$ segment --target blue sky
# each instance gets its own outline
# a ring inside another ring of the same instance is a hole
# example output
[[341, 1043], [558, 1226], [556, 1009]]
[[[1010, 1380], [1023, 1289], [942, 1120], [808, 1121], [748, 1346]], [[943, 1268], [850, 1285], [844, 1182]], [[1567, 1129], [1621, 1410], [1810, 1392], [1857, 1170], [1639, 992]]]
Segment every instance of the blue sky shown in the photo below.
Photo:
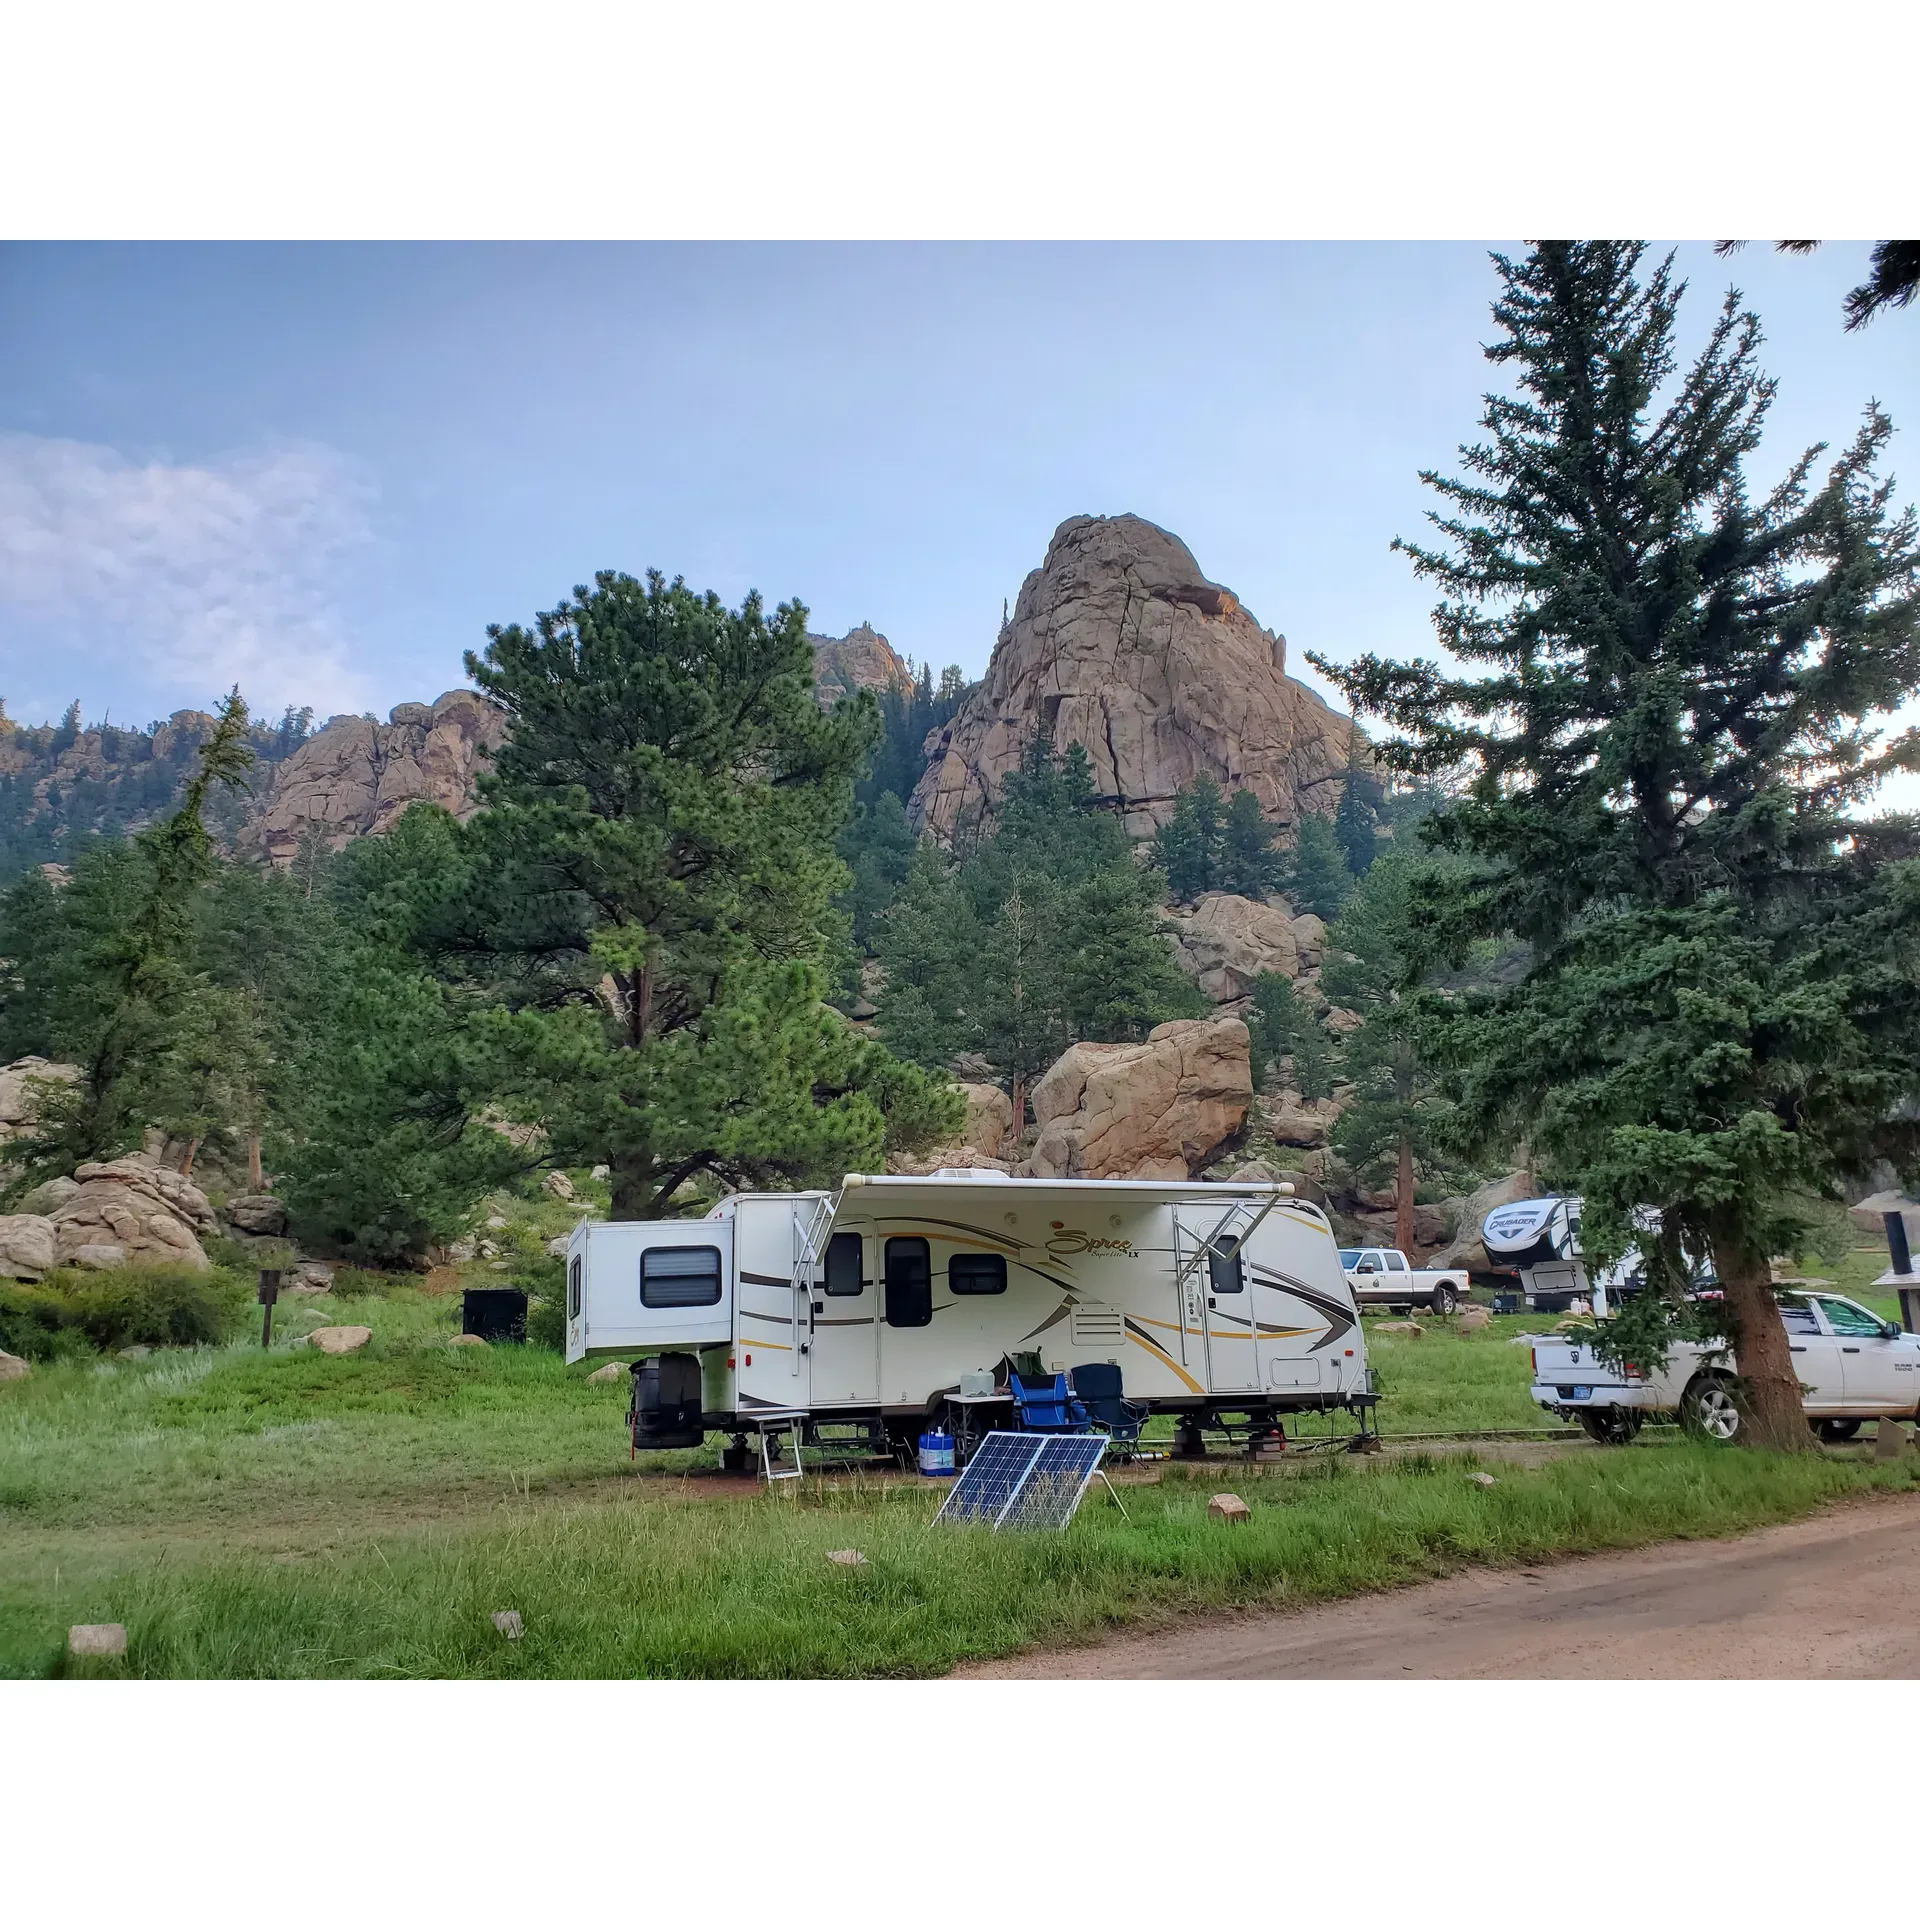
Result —
[[[460, 655], [493, 622], [527, 618], [603, 567], [664, 569], [736, 601], [747, 588], [808, 603], [816, 632], [870, 621], [916, 658], [983, 669], [1002, 610], [1064, 517], [1133, 510], [1168, 527], [1294, 651], [1428, 650], [1428, 594], [1388, 542], [1421, 531], [1420, 465], [1444, 465], [1476, 425], [1494, 278], [1481, 244], [32, 246], [0, 247], [0, 691], [16, 719], [49, 719], [77, 696], [88, 716], [143, 722], [182, 705], [207, 706], [236, 678], [259, 709], [379, 710], [463, 683]], [[1760, 312], [1781, 391], [1758, 477], [1769, 478], [1806, 442], [1850, 436], [1870, 395], [1895, 417], [1893, 471], [1920, 485], [1920, 313], [1895, 313], [1847, 336], [1839, 301], [1864, 268], [1865, 244], [1842, 242], [1806, 259], [1682, 246], [1691, 340], [1734, 280]]]

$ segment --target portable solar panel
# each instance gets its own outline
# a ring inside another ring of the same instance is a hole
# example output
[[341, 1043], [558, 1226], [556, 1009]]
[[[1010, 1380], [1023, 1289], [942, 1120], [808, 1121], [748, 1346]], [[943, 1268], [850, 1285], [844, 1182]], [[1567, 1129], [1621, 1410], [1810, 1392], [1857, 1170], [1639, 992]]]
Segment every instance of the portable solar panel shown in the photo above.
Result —
[[1068, 1524], [1104, 1454], [1108, 1439], [1102, 1435], [1051, 1435], [998, 1431], [986, 1435], [932, 1523], [984, 1522], [996, 1529], [1062, 1529]]

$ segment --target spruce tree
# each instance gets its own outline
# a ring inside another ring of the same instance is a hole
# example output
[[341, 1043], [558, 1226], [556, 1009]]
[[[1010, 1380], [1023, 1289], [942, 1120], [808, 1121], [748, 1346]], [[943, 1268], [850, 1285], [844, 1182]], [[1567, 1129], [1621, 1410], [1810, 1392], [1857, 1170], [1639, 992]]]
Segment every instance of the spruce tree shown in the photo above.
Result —
[[1430, 1043], [1417, 999], [1408, 990], [1429, 970], [1432, 954], [1413, 918], [1413, 890], [1421, 864], [1414, 856], [1395, 853], [1376, 860], [1357, 884], [1332, 929], [1321, 983], [1330, 1003], [1360, 1016], [1363, 1024], [1343, 1042], [1341, 1066], [1356, 1095], [1333, 1129], [1330, 1144], [1361, 1181], [1391, 1180], [1396, 1199], [1396, 1243], [1411, 1261], [1416, 1181], [1424, 1176], [1454, 1171], [1455, 1114], [1430, 1053]]
[[1204, 775], [1192, 785], [1176, 792], [1172, 816], [1155, 830], [1154, 857], [1172, 897], [1185, 904], [1222, 885], [1222, 862], [1225, 851], [1225, 823], [1218, 784]]
[[[65, 932], [12, 989], [26, 1001], [40, 996], [40, 1017], [57, 1033], [57, 1049], [83, 1069], [78, 1082], [45, 1091], [34, 1131], [9, 1142], [4, 1157], [34, 1176], [71, 1172], [80, 1162], [110, 1158], [139, 1144], [145, 1126], [201, 1118], [216, 1089], [209, 1073], [195, 1071], [193, 1060], [216, 1066], [221, 1009], [196, 961], [194, 917], [199, 894], [215, 872], [214, 844], [205, 819], [212, 795], [228, 789], [244, 792], [254, 750], [247, 744], [248, 710], [236, 689], [226, 699], [174, 812], [137, 836], [130, 857], [119, 849], [101, 849], [57, 903], [53, 923]], [[29, 892], [21, 904], [44, 913]]]
[[1341, 798], [1334, 817], [1334, 834], [1343, 849], [1350, 871], [1357, 878], [1364, 877], [1376, 856], [1380, 795], [1369, 765], [1364, 733], [1356, 722], [1350, 730], [1347, 768]]
[[975, 1043], [977, 1032], [983, 934], [968, 899], [938, 849], [930, 841], [915, 849], [900, 896], [875, 923], [875, 942], [885, 979], [877, 998], [877, 1024], [891, 1052], [930, 1070], [943, 1070], [955, 1055]]
[[1284, 855], [1275, 845], [1275, 831], [1261, 811], [1256, 794], [1243, 787], [1234, 793], [1222, 825], [1218, 884], [1226, 891], [1257, 899], [1281, 885], [1287, 868]]
[[1286, 877], [1287, 888], [1301, 909], [1329, 921], [1338, 915], [1352, 888], [1354, 876], [1333, 824], [1323, 816], [1309, 813], [1301, 817]]
[[1920, 899], [1908, 833], [1852, 814], [1888, 773], [1920, 764], [1920, 737], [1871, 728], [1920, 686], [1920, 545], [1877, 468], [1892, 428], [1877, 408], [1821, 479], [1816, 446], [1758, 497], [1745, 476], [1775, 390], [1758, 368], [1759, 324], [1730, 292], [1698, 357], [1678, 365], [1673, 330], [1682, 292], [1664, 261], [1642, 279], [1639, 245], [1550, 242], [1498, 267], [1493, 361], [1514, 386], [1490, 397], [1461, 476], [1423, 475], [1441, 497], [1440, 545], [1405, 549], [1443, 593], [1435, 627], [1469, 678], [1433, 662], [1317, 663], [1401, 736], [1383, 749], [1411, 772], [1465, 769], [1469, 785], [1424, 831], [1473, 866], [1422, 896], [1428, 935], [1457, 954], [1480, 935], [1524, 939], [1533, 969], [1514, 987], [1433, 1004], [1431, 1013], [1471, 1122], [1486, 1140], [1529, 1143], [1548, 1171], [1586, 1195], [1583, 1240], [1596, 1260], [1628, 1243], [1638, 1206], [1660, 1209], [1665, 1231], [1645, 1247], [1669, 1304], [1687, 1256], [1710, 1255], [1720, 1281], [1756, 1441], [1805, 1445], [1809, 1434], [1767, 1263], [1804, 1239], [1809, 1202], [1885, 1155], [1905, 1171], [1920, 1152], [1915, 1096], [1920, 1027], [1913, 963]]

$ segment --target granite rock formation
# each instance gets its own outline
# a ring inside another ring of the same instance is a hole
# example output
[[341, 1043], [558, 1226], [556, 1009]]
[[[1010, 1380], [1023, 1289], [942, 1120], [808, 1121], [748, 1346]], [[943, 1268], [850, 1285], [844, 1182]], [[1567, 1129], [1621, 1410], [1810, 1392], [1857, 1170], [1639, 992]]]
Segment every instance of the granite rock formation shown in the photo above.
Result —
[[1253, 1101], [1248, 1028], [1236, 1018], [1168, 1022], [1153, 1029], [1142, 1043], [1078, 1043], [1067, 1050], [1034, 1087], [1031, 1100], [1040, 1131], [1025, 1171], [1034, 1178], [1189, 1179], [1233, 1148], [1241, 1139]]
[[1170, 815], [1176, 791], [1204, 773], [1228, 791], [1251, 789], [1268, 819], [1288, 829], [1307, 811], [1331, 814], [1337, 805], [1346, 767], [1350, 722], [1285, 671], [1285, 639], [1262, 628], [1229, 591], [1205, 579], [1183, 542], [1136, 516], [1070, 518], [1054, 534], [1042, 566], [1026, 578], [983, 681], [948, 725], [929, 738], [930, 763], [913, 797], [911, 816], [946, 842], [966, 823], [990, 821], [1003, 782], [1042, 727], [1061, 749], [1078, 743], [1090, 756], [1097, 791], [1141, 838]]
[[128, 1155], [109, 1163], [85, 1163], [75, 1170], [71, 1191], [51, 1214], [24, 1213], [0, 1217], [0, 1270], [11, 1277], [35, 1279], [53, 1267], [63, 1265], [103, 1268], [148, 1262], [173, 1262], [204, 1269], [210, 1264], [198, 1236], [216, 1227], [216, 1213], [204, 1193], [189, 1180], [142, 1155]]
[[865, 688], [878, 694], [890, 687], [905, 694], [912, 685], [911, 669], [883, 635], [864, 622], [839, 639], [809, 634], [814, 650], [813, 673], [816, 697], [823, 706], [831, 707], [847, 694]]
[[241, 832], [242, 848], [256, 847], [278, 868], [292, 865], [308, 832], [319, 830], [330, 848], [363, 834], [385, 832], [417, 800], [437, 804], [464, 820], [479, 806], [476, 783], [487, 753], [506, 736], [505, 717], [495, 705], [471, 690], [454, 690], [429, 705], [412, 701], [395, 707], [384, 725], [362, 716], [337, 716], [278, 767], [262, 813]]

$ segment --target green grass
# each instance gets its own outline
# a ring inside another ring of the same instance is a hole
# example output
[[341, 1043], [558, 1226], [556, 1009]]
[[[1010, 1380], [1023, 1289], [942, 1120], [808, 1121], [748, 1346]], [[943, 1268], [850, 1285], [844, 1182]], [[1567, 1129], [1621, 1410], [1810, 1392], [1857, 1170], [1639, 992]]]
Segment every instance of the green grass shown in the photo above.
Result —
[[[1913, 1485], [1912, 1469], [1878, 1466], [1865, 1446], [1802, 1460], [1755, 1457], [1670, 1439], [1616, 1451], [1572, 1445], [1528, 1467], [1488, 1451], [1495, 1488], [1470, 1483], [1471, 1454], [1323, 1458], [1288, 1475], [1167, 1473], [1157, 1485], [1125, 1485], [1126, 1518], [1093, 1497], [1065, 1536], [1029, 1540], [926, 1528], [936, 1491], [905, 1477], [810, 1482], [796, 1498], [709, 1478], [713, 1454], [627, 1457], [619, 1389], [594, 1388], [538, 1348], [449, 1348], [459, 1303], [408, 1288], [280, 1306], [274, 1353], [243, 1345], [122, 1362], [59, 1362], [0, 1392], [0, 1675], [63, 1673], [65, 1627], [82, 1619], [126, 1622], [135, 1675], [838, 1675], [939, 1673], [957, 1662], [1224, 1606], [1281, 1605], [1391, 1587], [1465, 1565], [1516, 1565], [1597, 1548], [1728, 1532], [1794, 1516], [1846, 1493]], [[1483, 1333], [1372, 1334], [1388, 1433], [1531, 1426], [1527, 1354], [1511, 1334], [1546, 1322], [1503, 1318]], [[319, 1314], [375, 1328], [369, 1348], [344, 1358], [286, 1348]], [[1251, 1525], [1227, 1529], [1204, 1519], [1205, 1499], [1228, 1486], [1255, 1509]], [[524, 1641], [501, 1641], [487, 1616], [510, 1606], [527, 1619]], [[845, 1572], [824, 1556], [849, 1545], [872, 1564]]]
[[[1690, 1446], [1569, 1457], [1534, 1470], [1501, 1469], [1491, 1489], [1470, 1482], [1460, 1461], [1413, 1461], [1386, 1472], [1330, 1467], [1303, 1479], [1249, 1477], [1237, 1485], [1254, 1517], [1235, 1529], [1205, 1518], [1214, 1477], [1127, 1489], [1128, 1515], [1091, 1502], [1066, 1535], [1026, 1537], [927, 1529], [933, 1494], [909, 1482], [881, 1489], [817, 1489], [803, 1496], [557, 1507], [511, 1498], [486, 1517], [383, 1541], [340, 1537], [288, 1555], [244, 1548], [197, 1560], [166, 1556], [31, 1594], [9, 1593], [0, 1662], [9, 1673], [61, 1672], [63, 1626], [73, 1618], [117, 1618], [129, 1627], [130, 1671], [143, 1676], [842, 1676], [926, 1674], [1033, 1644], [1061, 1644], [1210, 1607], [1288, 1604], [1396, 1587], [1465, 1565], [1529, 1565], [1567, 1552], [1720, 1534], [1795, 1516], [1847, 1491], [1913, 1485], [1914, 1470], [1827, 1457], [1776, 1459]], [[501, 1606], [522, 1612], [526, 1638], [502, 1641], [488, 1619]], [[856, 1546], [871, 1564], [843, 1571], [825, 1555]]]

